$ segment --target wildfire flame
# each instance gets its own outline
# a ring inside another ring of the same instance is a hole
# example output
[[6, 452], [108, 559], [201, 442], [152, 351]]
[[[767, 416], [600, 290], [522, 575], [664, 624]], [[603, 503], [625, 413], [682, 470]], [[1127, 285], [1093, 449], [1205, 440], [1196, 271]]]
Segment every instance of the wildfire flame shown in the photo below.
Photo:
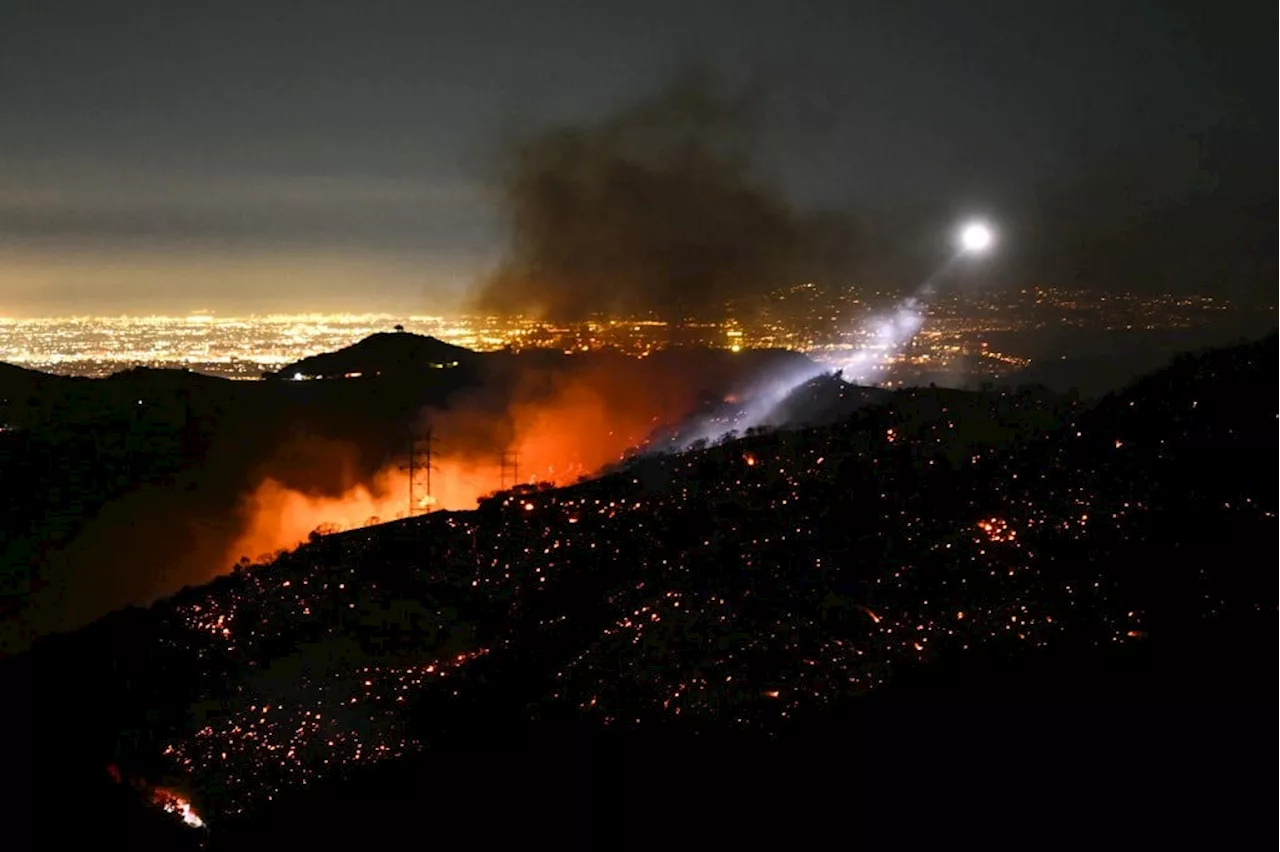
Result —
[[203, 819], [196, 813], [188, 799], [178, 793], [162, 788], [156, 788], [153, 793], [154, 802], [167, 813], [178, 815], [186, 825], [195, 828], [202, 828], [206, 825]]
[[[418, 509], [464, 510], [474, 508], [479, 498], [514, 485], [542, 482], [566, 486], [621, 459], [627, 451], [641, 445], [658, 425], [677, 421], [692, 411], [696, 396], [676, 377], [667, 385], [629, 373], [639, 362], [625, 362], [612, 368], [565, 379], [551, 393], [531, 401], [512, 403], [499, 415], [466, 410], [464, 405], [430, 417], [438, 444], [431, 458], [431, 494], [416, 500]], [[241, 501], [242, 531], [227, 549], [222, 570], [244, 557], [256, 558], [299, 545], [316, 529], [347, 530], [408, 515], [409, 475], [399, 459], [365, 481], [353, 481], [339, 494], [314, 493], [292, 488], [273, 478], [265, 478]], [[491, 430], [497, 418], [510, 430], [498, 441], [480, 449], [468, 444], [468, 438]], [[504, 451], [518, 458], [518, 481], [502, 463]]]

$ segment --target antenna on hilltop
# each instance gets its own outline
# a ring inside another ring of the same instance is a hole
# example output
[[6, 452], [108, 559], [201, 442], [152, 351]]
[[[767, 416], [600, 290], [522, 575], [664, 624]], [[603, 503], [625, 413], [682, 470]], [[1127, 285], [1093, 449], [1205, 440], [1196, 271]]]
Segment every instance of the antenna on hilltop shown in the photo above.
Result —
[[407, 470], [409, 475], [408, 488], [408, 509], [407, 516], [411, 517], [415, 515], [430, 512], [436, 501], [433, 495], [431, 486], [432, 456], [434, 438], [432, 426], [428, 426], [422, 438], [411, 438], [409, 444], [408, 465], [401, 466], [401, 470]]

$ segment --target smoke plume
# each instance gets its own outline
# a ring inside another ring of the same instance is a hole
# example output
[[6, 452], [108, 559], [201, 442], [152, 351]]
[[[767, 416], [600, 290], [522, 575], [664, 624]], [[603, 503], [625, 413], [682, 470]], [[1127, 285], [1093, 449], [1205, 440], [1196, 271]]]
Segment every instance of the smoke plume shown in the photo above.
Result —
[[705, 73], [688, 73], [653, 95], [595, 123], [552, 127], [514, 141], [501, 177], [504, 212], [510, 234], [509, 248], [498, 270], [481, 283], [476, 298], [478, 308], [495, 313], [521, 313], [556, 320], [578, 320], [592, 314], [653, 315], [663, 319], [722, 318], [727, 301], [746, 302], [777, 287], [812, 280], [838, 282], [851, 261], [853, 228], [845, 215], [799, 211], [753, 167], [750, 149], [762, 116], [757, 95], [729, 92]]

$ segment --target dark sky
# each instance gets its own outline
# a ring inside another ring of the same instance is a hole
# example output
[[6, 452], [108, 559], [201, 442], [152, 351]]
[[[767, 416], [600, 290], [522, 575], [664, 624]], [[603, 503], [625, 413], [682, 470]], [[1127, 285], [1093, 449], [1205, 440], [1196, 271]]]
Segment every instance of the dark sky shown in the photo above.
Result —
[[0, 4], [0, 315], [337, 309], [446, 310], [504, 248], [491, 179], [503, 138], [546, 123], [595, 120], [643, 96], [690, 62], [707, 63], [729, 80], [763, 83], [768, 104], [758, 161], [799, 205], [839, 206], [880, 222], [912, 221], [918, 211], [986, 211], [1024, 241], [1017, 274], [1119, 287], [1143, 259], [1215, 226], [1197, 256], [1268, 259], [1193, 263], [1167, 257], [1159, 275], [1136, 286], [1217, 291], [1274, 300], [1275, 208], [1274, 7], [1264, 3], [1053, 0], [1010, 2], [667, 0], [570, 2], [238, 0], [6, 0]]

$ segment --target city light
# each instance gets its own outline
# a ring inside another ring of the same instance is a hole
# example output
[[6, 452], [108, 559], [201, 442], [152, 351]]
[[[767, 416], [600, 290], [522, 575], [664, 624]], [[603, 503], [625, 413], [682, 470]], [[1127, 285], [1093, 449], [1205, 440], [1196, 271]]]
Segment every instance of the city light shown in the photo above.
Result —
[[[52, 373], [100, 378], [131, 367], [180, 368], [226, 378], [254, 381], [308, 356], [339, 349], [396, 326], [478, 352], [542, 348], [588, 354], [611, 352], [643, 358], [671, 345], [712, 347], [740, 353], [765, 348], [799, 351], [827, 369], [846, 368], [845, 377], [875, 383], [919, 381], [922, 373], [944, 372], [962, 360], [972, 377], [997, 379], [1028, 365], [1026, 353], [981, 346], [988, 334], [1026, 333], [1062, 325], [1124, 331], [1196, 328], [1221, 319], [1223, 313], [1243, 308], [1210, 296], [1109, 294], [1103, 299], [1081, 290], [1042, 286], [979, 294], [949, 290], [917, 293], [914, 313], [895, 291], [802, 285], [779, 290], [775, 306], [763, 315], [713, 322], [670, 323], [644, 318], [602, 318], [570, 323], [553, 323], [528, 317], [348, 315], [277, 315], [189, 321], [188, 317], [108, 317], [0, 319], [0, 361]], [[913, 312], [922, 322], [910, 349], [891, 354], [884, 349], [886, 332], [903, 331], [916, 321]], [[997, 239], [988, 229], [988, 252]], [[355, 370], [346, 377], [355, 380], [366, 377]], [[958, 261], [972, 255], [959, 248]]]

